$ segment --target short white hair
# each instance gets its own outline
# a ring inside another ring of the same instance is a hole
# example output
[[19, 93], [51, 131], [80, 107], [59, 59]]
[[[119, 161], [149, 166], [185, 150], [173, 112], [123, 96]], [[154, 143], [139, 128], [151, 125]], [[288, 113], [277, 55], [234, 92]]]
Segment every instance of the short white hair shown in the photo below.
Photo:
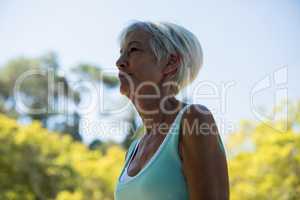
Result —
[[191, 83], [197, 76], [199, 71], [202, 66], [203, 62], [203, 56], [202, 49], [200, 43], [195, 35], [185, 28], [176, 24], [168, 22], [160, 22], [138, 21], [134, 21], [129, 24], [126, 28], [124, 28], [119, 37], [119, 42], [121, 47], [125, 44], [128, 34], [136, 30], [143, 30], [151, 34], [153, 36], [150, 40], [150, 46], [158, 61], [159, 61], [163, 58], [168, 58], [168, 56], [172, 54], [176, 54], [180, 56], [180, 64], [179, 69], [174, 77], [171, 81], [173, 81], [176, 83], [176, 87], [171, 87], [171, 92], [176, 95], [180, 92], [179, 91]]

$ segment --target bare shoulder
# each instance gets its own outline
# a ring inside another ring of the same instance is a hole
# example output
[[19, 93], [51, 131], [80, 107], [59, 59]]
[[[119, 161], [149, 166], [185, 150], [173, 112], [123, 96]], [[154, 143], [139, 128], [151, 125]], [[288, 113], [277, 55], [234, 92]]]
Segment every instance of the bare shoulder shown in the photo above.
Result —
[[211, 112], [208, 108], [202, 105], [198, 104], [192, 104], [184, 113], [182, 117], [181, 124], [181, 139], [182, 137], [184, 143], [187, 143], [191, 145], [195, 143], [201, 145], [199, 144], [205, 145], [214, 146], [217, 144], [218, 140], [218, 129], [212, 113]]
[[191, 105], [186, 112], [182, 116], [179, 147], [180, 147], [180, 154], [182, 161], [184, 174], [187, 179], [189, 191], [191, 199], [229, 199], [229, 187], [227, 166], [226, 157], [220, 147], [219, 142], [218, 130], [213, 115], [205, 106], [199, 105]]
[[[180, 126], [179, 147], [179, 155], [182, 161], [190, 158], [191, 157], [203, 158], [210, 157], [215, 157], [224, 156], [224, 148], [220, 138], [218, 130], [217, 125], [211, 112], [208, 108], [202, 105], [197, 104], [193, 104], [183, 113]], [[197, 162], [197, 159], [193, 161]]]

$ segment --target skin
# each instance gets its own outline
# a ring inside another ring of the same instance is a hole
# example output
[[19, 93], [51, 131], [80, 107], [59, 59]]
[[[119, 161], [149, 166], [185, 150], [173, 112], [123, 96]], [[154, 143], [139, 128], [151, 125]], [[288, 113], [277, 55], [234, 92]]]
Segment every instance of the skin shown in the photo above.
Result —
[[[179, 66], [180, 56], [172, 54], [158, 62], [149, 45], [151, 35], [143, 30], [136, 30], [127, 35], [125, 44], [121, 47], [120, 56], [116, 63], [120, 74], [126, 77], [120, 79], [120, 92], [131, 100], [142, 119], [147, 131], [140, 142], [136, 153], [128, 166], [128, 176], [134, 176], [140, 172], [160, 146], [164, 139], [171, 125], [178, 113], [186, 104], [177, 100], [170, 92], [167, 84], [175, 74]], [[180, 126], [179, 151], [179, 155], [182, 161], [183, 171], [187, 182], [189, 194], [191, 200], [225, 200], [229, 199], [229, 189], [227, 163], [225, 155], [218, 146], [218, 132], [212, 115], [204, 106], [198, 105], [193, 105], [183, 114]], [[198, 128], [192, 128], [194, 124], [199, 125], [206, 125], [204, 129]], [[151, 95], [153, 96], [149, 99], [143, 95]]]

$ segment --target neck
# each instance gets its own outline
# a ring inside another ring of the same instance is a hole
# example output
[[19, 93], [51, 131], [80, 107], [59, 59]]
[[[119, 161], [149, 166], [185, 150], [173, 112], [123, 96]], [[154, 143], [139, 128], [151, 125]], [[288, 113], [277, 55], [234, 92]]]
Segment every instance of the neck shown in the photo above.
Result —
[[146, 133], [153, 133], [164, 132], [164, 129], [168, 129], [173, 120], [184, 104], [180, 102], [174, 97], [170, 97], [170, 98], [162, 100], [163, 99], [141, 99], [133, 104], [136, 106], [137, 111], [141, 117], [144, 125], [146, 129]]

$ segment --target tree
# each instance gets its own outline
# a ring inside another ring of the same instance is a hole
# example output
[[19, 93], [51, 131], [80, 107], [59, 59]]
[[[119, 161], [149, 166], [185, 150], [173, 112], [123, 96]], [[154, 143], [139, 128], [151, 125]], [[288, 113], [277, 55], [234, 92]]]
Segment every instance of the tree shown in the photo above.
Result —
[[104, 155], [99, 151], [90, 150], [82, 144], [73, 140], [70, 136], [47, 131], [41, 125], [38, 121], [34, 121], [32, 124], [24, 126], [19, 125], [14, 119], [7, 118], [6, 116], [0, 115], [0, 151], [1, 155], [0, 160], [0, 199], [5, 199], [28, 200], [37, 199], [44, 200], [48, 199], [65, 200], [73, 199], [82, 200], [112, 200], [115, 184], [123, 163], [125, 154], [123, 149], [117, 146], [110, 147]]
[[[62, 100], [71, 101], [75, 103], [79, 101], [79, 94], [71, 88], [66, 77], [59, 74], [59, 64], [58, 59], [55, 53], [51, 52], [44, 55], [40, 58], [26, 58], [22, 57], [11, 60], [4, 66], [0, 70], [0, 82], [1, 86], [0, 93], [0, 111], [9, 116], [17, 118], [24, 116], [28, 116], [34, 120], [40, 120], [45, 128], [48, 126], [49, 119], [54, 117], [62, 113], [67, 115], [69, 121], [75, 121], [73, 127], [66, 123], [60, 128], [62, 132], [68, 133], [76, 139], [80, 140], [81, 139], [78, 128], [78, 116], [75, 112], [71, 112], [68, 110], [63, 110], [57, 111], [56, 106], [59, 105]], [[16, 105], [21, 102], [30, 110], [26, 111], [17, 110]], [[37, 109], [44, 109], [40, 112], [32, 112]], [[16, 103], [16, 96], [20, 97]], [[58, 84], [61, 87], [57, 87]]]
[[72, 72], [77, 75], [81, 78], [85, 80], [87, 79], [88, 80], [96, 82], [101, 82], [110, 87], [116, 87], [119, 83], [119, 81], [117, 77], [105, 74], [101, 68], [95, 65], [84, 63], [82, 63], [78, 65], [71, 69]]
[[[75, 74], [81, 79], [102, 83], [111, 88], [117, 86], [119, 82], [117, 77], [108, 75], [103, 73], [101, 68], [96, 66], [85, 64], [80, 64], [70, 71], [74, 73], [67, 73], [62, 74], [62, 68], [60, 65], [58, 57], [53, 51], [36, 58], [30, 58], [20, 57], [11, 60], [0, 69], [0, 112], [12, 117], [17, 118], [24, 116], [28, 116], [34, 120], [40, 120], [44, 127], [49, 127], [49, 122], [55, 125], [50, 128], [53, 130], [68, 133], [76, 140], [81, 140], [81, 137], [79, 133], [79, 124], [81, 116], [76, 110], [67, 108], [57, 108], [61, 105], [67, 105], [72, 104], [77, 105], [82, 99], [81, 92], [73, 89], [69, 79]], [[20, 110], [16, 109], [16, 95], [22, 97], [17, 100], [20, 101], [30, 110], [25, 112], [20, 112]], [[36, 113], [32, 112], [38, 109], [44, 109], [44, 111]], [[14, 90], [16, 86], [20, 86], [18, 90]], [[63, 117], [64, 121], [59, 120]]]
[[300, 103], [290, 103], [290, 108], [288, 127], [284, 133], [278, 132], [275, 128], [283, 125], [286, 121], [281, 120], [274, 122], [272, 126], [264, 123], [243, 122], [240, 130], [230, 135], [228, 146], [230, 150], [229, 168], [229, 172], [231, 187], [231, 200], [239, 199], [252, 200], [256, 199], [293, 200], [300, 199], [300, 140], [299, 126], [299, 119]]

